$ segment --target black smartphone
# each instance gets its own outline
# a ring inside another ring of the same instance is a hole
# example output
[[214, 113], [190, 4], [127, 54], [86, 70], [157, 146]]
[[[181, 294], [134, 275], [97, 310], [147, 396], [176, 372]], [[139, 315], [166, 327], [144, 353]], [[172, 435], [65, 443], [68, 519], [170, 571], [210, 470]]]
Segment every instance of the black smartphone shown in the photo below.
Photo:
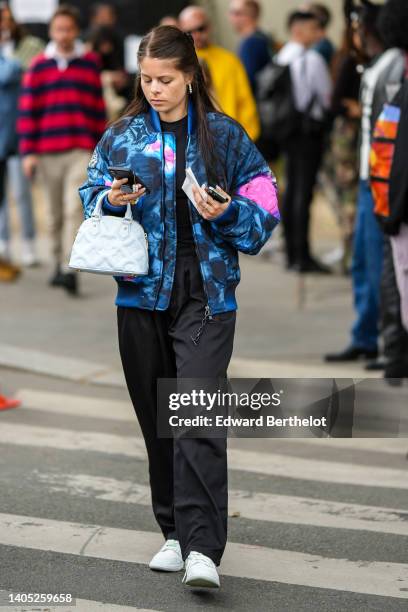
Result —
[[127, 183], [121, 186], [121, 190], [125, 193], [134, 193], [132, 188], [134, 184], [140, 184], [142, 188], [146, 188], [146, 193], [150, 193], [150, 191], [140, 177], [134, 173], [131, 169], [120, 167], [115, 167], [111, 166], [107, 168], [111, 174], [114, 178], [119, 180], [124, 178], [128, 179]]
[[215, 200], [220, 203], [225, 203], [229, 200], [221, 194], [214, 188], [210, 186], [206, 186], [208, 187], [205, 187], [205, 191]]

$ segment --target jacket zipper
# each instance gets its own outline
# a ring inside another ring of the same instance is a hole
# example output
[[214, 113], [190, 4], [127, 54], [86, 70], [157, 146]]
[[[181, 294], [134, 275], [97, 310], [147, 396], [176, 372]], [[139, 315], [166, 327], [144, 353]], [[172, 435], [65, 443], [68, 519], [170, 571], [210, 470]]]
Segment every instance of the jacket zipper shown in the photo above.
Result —
[[[175, 170], [173, 177], [173, 182], [174, 204], [174, 211], [175, 225], [176, 247], [176, 252], [177, 250], [177, 232], [176, 199], [176, 167]], [[177, 153], [177, 145], [176, 136], [173, 134], [171, 134], [172, 139], [174, 136], [174, 140], [176, 155]], [[175, 273], [175, 269], [176, 265], [175, 265], [173, 270], [171, 286], [173, 286], [174, 279]], [[169, 133], [166, 134], [169, 135]]]
[[161, 144], [163, 152], [161, 162], [162, 177], [161, 183], [162, 189], [161, 212], [161, 221], [163, 225], [163, 240], [161, 250], [161, 269], [160, 273], [161, 277], [156, 294], [155, 303], [156, 307], [158, 299], [163, 280], [162, 276], [164, 265], [163, 267], [163, 262], [165, 243], [165, 213], [164, 190], [164, 180], [165, 182], [164, 173], [164, 165], [165, 161], [164, 154], [164, 136], [161, 132]]
[[[213, 320], [211, 309], [209, 305], [209, 301], [205, 278], [202, 272], [201, 267], [201, 261], [199, 255], [195, 233], [190, 202], [188, 200], [188, 207], [190, 220], [191, 224], [195, 250], [199, 264], [200, 273], [202, 278], [204, 291], [206, 298], [207, 302], [205, 307], [204, 316], [200, 325], [195, 335], [190, 337], [195, 345], [198, 345], [201, 336], [203, 332], [205, 326], [208, 320]], [[188, 158], [188, 152], [190, 144], [190, 135], [189, 133], [187, 140], [186, 159], [186, 163]]]
[[[199, 264], [200, 273], [202, 278], [204, 292], [206, 296], [206, 304], [204, 312], [204, 316], [198, 329], [194, 336], [191, 336], [191, 339], [195, 345], [198, 345], [201, 336], [207, 321], [213, 320], [211, 309], [209, 305], [208, 293], [204, 276], [201, 269], [199, 253], [195, 233], [190, 203], [188, 201], [189, 214], [192, 230], [195, 250]], [[162, 161], [162, 204], [163, 204], [164, 188], [164, 162], [165, 164], [164, 155], [164, 133], [162, 133], [162, 146], [163, 150]], [[163, 234], [163, 242], [161, 252], [161, 274], [163, 271], [164, 241], [165, 231]], [[155, 304], [157, 304], [158, 298], [163, 281], [162, 278], [156, 294]], [[161, 206], [161, 220], [164, 227], [164, 205]], [[186, 161], [190, 143], [190, 135], [189, 134], [187, 140]], [[173, 278], [174, 280], [174, 273]]]

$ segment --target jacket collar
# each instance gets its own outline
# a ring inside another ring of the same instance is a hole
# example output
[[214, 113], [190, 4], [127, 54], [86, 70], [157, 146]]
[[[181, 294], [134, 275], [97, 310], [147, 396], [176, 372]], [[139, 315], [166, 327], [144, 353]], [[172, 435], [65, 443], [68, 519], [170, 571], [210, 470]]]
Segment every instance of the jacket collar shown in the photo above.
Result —
[[[191, 135], [196, 129], [196, 112], [192, 101], [189, 97], [188, 104], [188, 135]], [[148, 117], [153, 128], [156, 132], [161, 132], [161, 128], [160, 119], [158, 112], [151, 107], [149, 107]]]

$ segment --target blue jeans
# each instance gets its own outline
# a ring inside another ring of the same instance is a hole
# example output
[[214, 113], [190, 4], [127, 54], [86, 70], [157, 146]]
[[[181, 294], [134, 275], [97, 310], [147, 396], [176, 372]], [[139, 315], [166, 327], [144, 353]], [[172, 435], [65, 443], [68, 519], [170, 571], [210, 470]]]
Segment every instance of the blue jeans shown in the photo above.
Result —
[[[21, 159], [17, 154], [8, 158], [7, 163], [7, 182], [14, 197], [19, 212], [22, 235], [25, 240], [32, 240], [35, 236], [35, 230], [33, 214], [33, 208], [30, 182], [25, 176], [23, 172]], [[5, 193], [1, 194], [3, 199], [0, 215], [0, 240], [8, 241], [10, 237], [9, 228], [9, 220], [6, 189]]]
[[351, 272], [352, 274], [354, 305], [357, 316], [351, 331], [353, 346], [370, 350], [377, 349], [379, 329], [379, 311], [380, 287], [383, 253], [383, 234], [373, 212], [374, 203], [370, 187], [366, 180], [360, 180], [354, 237], [352, 267]]

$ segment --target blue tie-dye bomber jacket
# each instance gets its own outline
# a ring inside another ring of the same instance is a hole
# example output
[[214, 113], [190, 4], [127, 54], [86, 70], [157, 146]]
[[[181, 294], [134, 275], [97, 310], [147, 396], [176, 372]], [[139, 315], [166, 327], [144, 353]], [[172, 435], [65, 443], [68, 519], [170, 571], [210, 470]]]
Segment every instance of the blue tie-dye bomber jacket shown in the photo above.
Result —
[[[107, 166], [119, 166], [132, 169], [150, 189], [150, 193], [145, 195], [132, 207], [134, 219], [141, 223], [148, 237], [149, 271], [148, 276], [130, 277], [114, 277], [118, 284], [117, 305], [154, 310], [168, 309], [175, 271], [176, 257], [175, 162], [176, 148], [174, 133], [162, 133], [158, 113], [152, 109], [147, 113], [124, 118], [107, 129], [94, 151], [88, 167], [88, 179], [79, 189], [86, 218], [90, 217], [97, 203], [102, 197], [104, 213], [123, 215], [126, 207], [112, 207], [106, 199], [112, 179]], [[221, 113], [208, 113], [208, 119], [217, 147], [218, 158], [224, 163], [227, 183], [226, 190], [233, 197], [230, 206], [213, 221], [205, 220], [189, 201], [194, 240], [207, 299], [207, 311], [210, 315], [237, 309], [235, 291], [240, 279], [238, 252], [256, 254], [268, 239], [280, 218], [277, 202], [276, 182], [266, 162], [241, 125]], [[186, 151], [186, 165], [191, 167], [200, 184], [207, 182], [205, 167], [198, 149], [194, 109], [190, 101], [188, 112], [188, 135]]]

